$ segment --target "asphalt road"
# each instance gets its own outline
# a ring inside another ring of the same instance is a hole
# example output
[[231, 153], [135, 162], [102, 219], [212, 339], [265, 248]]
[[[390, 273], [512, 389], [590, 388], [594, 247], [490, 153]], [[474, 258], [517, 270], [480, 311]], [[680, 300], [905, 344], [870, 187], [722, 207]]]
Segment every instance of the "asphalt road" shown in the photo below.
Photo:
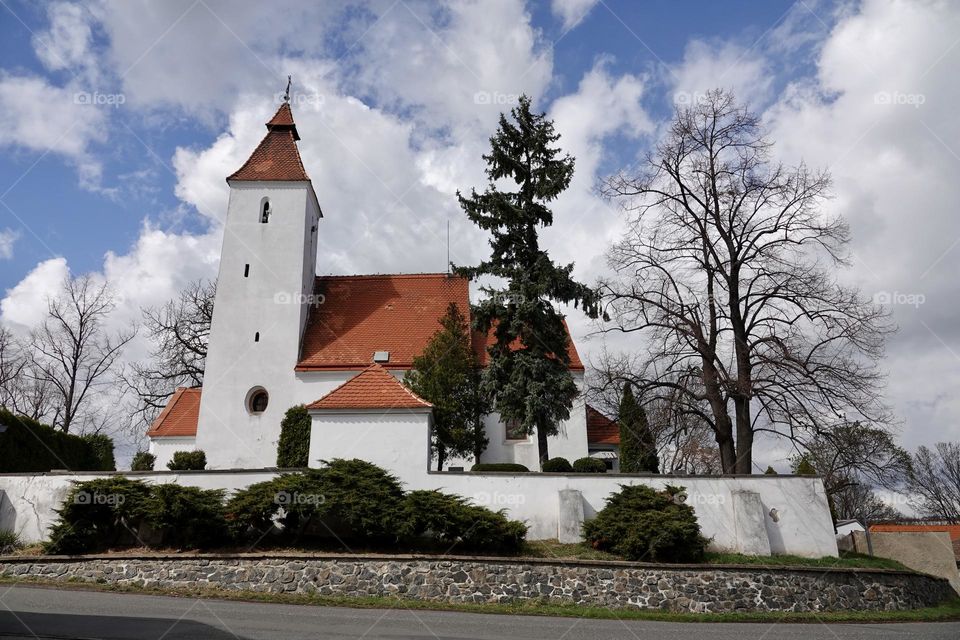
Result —
[[292, 640], [302, 638], [344, 639], [439, 640], [455, 639], [496, 640], [519, 639], [572, 640], [582, 638], [592, 640], [691, 640], [696, 637], [711, 640], [864, 640], [880, 639], [957, 640], [960, 636], [960, 623], [860, 624], [717, 624], [600, 620], [396, 610], [379, 610], [250, 603], [38, 588], [0, 585], [0, 638], [46, 639], [55, 638], [162, 640], [277, 639]]

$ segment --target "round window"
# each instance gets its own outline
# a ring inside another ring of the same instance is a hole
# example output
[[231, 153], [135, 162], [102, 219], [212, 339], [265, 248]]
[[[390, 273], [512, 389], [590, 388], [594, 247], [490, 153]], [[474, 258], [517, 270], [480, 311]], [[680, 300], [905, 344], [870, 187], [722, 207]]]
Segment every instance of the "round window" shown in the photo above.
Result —
[[269, 395], [263, 388], [259, 388], [252, 390], [248, 397], [248, 410], [252, 413], [262, 413], [267, 408]]

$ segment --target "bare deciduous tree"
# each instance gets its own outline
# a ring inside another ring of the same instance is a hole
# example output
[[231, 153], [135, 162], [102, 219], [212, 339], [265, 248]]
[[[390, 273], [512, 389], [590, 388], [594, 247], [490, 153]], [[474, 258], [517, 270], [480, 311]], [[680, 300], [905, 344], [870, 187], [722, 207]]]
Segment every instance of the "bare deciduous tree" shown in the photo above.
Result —
[[856, 423], [839, 426], [829, 431], [817, 434], [804, 443], [804, 452], [794, 460], [806, 459], [823, 479], [828, 498], [838, 519], [895, 519], [903, 515], [883, 503], [874, 493], [874, 488], [879, 487], [891, 490], [899, 490], [907, 483], [911, 472], [911, 458], [909, 453], [896, 444], [889, 431]]
[[22, 375], [27, 362], [23, 356], [22, 351], [12, 332], [5, 327], [0, 326], [0, 407], [14, 408], [17, 394], [16, 386]]
[[150, 423], [163, 408], [175, 389], [182, 386], [200, 386], [202, 382], [216, 287], [215, 282], [200, 280], [192, 283], [175, 298], [161, 307], [143, 310], [144, 325], [154, 346], [149, 360], [131, 364], [124, 374], [125, 383], [138, 399], [134, 414], [135, 421], [141, 424]]
[[913, 468], [910, 480], [910, 491], [918, 497], [916, 508], [925, 517], [940, 519], [956, 524], [960, 524], [960, 443], [941, 442], [936, 444], [934, 451], [921, 445], [913, 459]]
[[[65, 279], [59, 294], [49, 300], [47, 316], [42, 325], [32, 333], [28, 349], [31, 362], [27, 372], [40, 390], [50, 394], [57, 409], [51, 423], [66, 433], [73, 427], [87, 405], [95, 389], [109, 383], [114, 366], [124, 346], [132, 339], [135, 331], [111, 333], [104, 323], [115, 307], [114, 297], [106, 284], [98, 284], [89, 276]], [[90, 416], [99, 426], [100, 420]]]
[[642, 394], [674, 394], [692, 412], [705, 408], [701, 417], [713, 430], [725, 473], [751, 473], [754, 434], [764, 431], [794, 439], [804, 433], [823, 432], [855, 420], [881, 426], [892, 423], [892, 416], [878, 394], [883, 378], [875, 363], [882, 356], [885, 337], [892, 329], [886, 313], [831, 277], [823, 265], [845, 266], [848, 228], [841, 218], [825, 215], [821, 209], [831, 183], [827, 173], [773, 163], [757, 118], [719, 89], [695, 104], [678, 110], [668, 132], [637, 173], [616, 175], [605, 182], [606, 195], [621, 200], [630, 215], [629, 231], [609, 252], [609, 262], [616, 275], [601, 286], [613, 324], [606, 331], [643, 332], [649, 348], [632, 381]]
[[[690, 395], [674, 387], [661, 394], [653, 394], [637, 399], [646, 411], [649, 427], [654, 437], [660, 462], [661, 473], [716, 475], [722, 473], [719, 452], [714, 441], [712, 424], [709, 420], [709, 408], [694, 405]], [[632, 379], [631, 372], [637, 370], [637, 357], [604, 353], [601, 357], [602, 365], [592, 367], [591, 384], [588, 391], [588, 397], [595, 406], [603, 407], [608, 415], [616, 415], [619, 390], [625, 382]]]

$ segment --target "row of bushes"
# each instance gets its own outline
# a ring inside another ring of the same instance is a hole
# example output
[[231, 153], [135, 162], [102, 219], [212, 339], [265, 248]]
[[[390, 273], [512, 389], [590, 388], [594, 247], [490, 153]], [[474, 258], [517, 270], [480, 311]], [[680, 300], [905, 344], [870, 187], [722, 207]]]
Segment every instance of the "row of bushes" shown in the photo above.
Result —
[[226, 501], [223, 490], [204, 490], [172, 484], [154, 485], [119, 477], [76, 483], [67, 496], [46, 548], [49, 553], [66, 554], [93, 552], [117, 546], [143, 545], [160, 548], [205, 549], [243, 544], [250, 548], [265, 544], [299, 544], [332, 540], [349, 547], [438, 547], [445, 552], [454, 547], [475, 551], [516, 552], [522, 547], [527, 529], [523, 523], [509, 520], [503, 513], [472, 505], [461, 497], [435, 491], [404, 492], [398, 480], [381, 468], [360, 460], [334, 460], [322, 469], [287, 474], [240, 490]]
[[[589, 457], [580, 458], [572, 464], [566, 459], [562, 457], [556, 457], [548, 460], [542, 465], [542, 472], [569, 473], [605, 473], [607, 469], [605, 463], [601, 460]], [[477, 463], [470, 470], [474, 472], [529, 472], [529, 468], [524, 465], [516, 463]]]
[[562, 457], [557, 457], [547, 460], [542, 466], [543, 472], [572, 473], [606, 473], [607, 469], [605, 463], [601, 460], [589, 457], [585, 457], [578, 459], [572, 464], [566, 459]]
[[0, 407], [0, 472], [8, 473], [25, 472], [46, 472], [55, 469], [64, 469], [74, 471], [115, 471], [114, 443], [108, 436], [97, 434], [79, 436], [66, 433], [26, 417], [18, 416]]
[[[205, 452], [201, 450], [193, 451], [179, 451], [175, 452], [167, 464], [167, 468], [174, 471], [197, 470], [203, 470], [206, 466], [206, 459]], [[138, 451], [134, 456], [132, 460], [131, 467], [131, 471], [153, 471], [156, 460], [155, 455], [145, 451]]]

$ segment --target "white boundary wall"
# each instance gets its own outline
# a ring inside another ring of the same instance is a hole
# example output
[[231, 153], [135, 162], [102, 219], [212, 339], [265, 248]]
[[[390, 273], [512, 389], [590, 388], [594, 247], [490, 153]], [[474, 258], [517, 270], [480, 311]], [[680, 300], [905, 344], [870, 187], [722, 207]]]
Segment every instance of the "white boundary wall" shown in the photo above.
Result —
[[[590, 519], [604, 505], [606, 497], [624, 485], [644, 484], [658, 489], [668, 484], [685, 487], [688, 502], [696, 511], [703, 533], [712, 539], [711, 548], [720, 551], [747, 551], [768, 546], [771, 553], [812, 557], [837, 556], [837, 546], [822, 481], [815, 477], [787, 476], [660, 476], [564, 474], [432, 473], [404, 479], [406, 489], [438, 489], [462, 495], [479, 504], [496, 509], [505, 509], [509, 517], [525, 521], [530, 526], [529, 539], [556, 539], [560, 528], [559, 494], [562, 489], [582, 492], [584, 517]], [[0, 529], [13, 529], [26, 543], [43, 540], [72, 481], [80, 481], [110, 475], [94, 473], [66, 474], [0, 474]], [[275, 477], [277, 470], [261, 470], [126, 473], [130, 477], [156, 483], [171, 482], [204, 488], [223, 488], [230, 491]], [[734, 506], [740, 492], [755, 494], [761, 509], [741, 518]], [[763, 532], [755, 523], [762, 517]]]

